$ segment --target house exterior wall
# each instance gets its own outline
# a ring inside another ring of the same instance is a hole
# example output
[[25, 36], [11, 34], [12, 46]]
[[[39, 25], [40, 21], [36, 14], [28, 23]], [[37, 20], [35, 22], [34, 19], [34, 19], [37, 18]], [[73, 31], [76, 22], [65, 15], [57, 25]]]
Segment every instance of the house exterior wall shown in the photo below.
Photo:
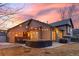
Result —
[[42, 40], [50, 40], [50, 30], [48, 29], [46, 29], [42, 31]]
[[9, 42], [15, 42], [15, 37], [18, 37], [16, 36], [21, 37], [23, 36], [23, 31], [25, 31], [24, 27], [19, 27], [19, 26], [15, 28], [10, 30], [10, 32], [9, 30], [7, 37], [8, 35]]
[[73, 36], [75, 37], [79, 37], [79, 29], [73, 29]]
[[0, 31], [0, 42], [7, 42], [7, 36], [5, 31]]
[[72, 29], [73, 31], [72, 27], [69, 27], [67, 28], [68, 32], [67, 30], [67, 35], [73, 36], [73, 32]]
[[63, 30], [63, 34], [64, 36], [67, 35], [71, 35], [72, 36], [73, 35], [72, 28], [71, 26], [65, 25], [66, 26], [59, 27], [58, 26], [59, 30]]
[[[29, 30], [29, 32], [31, 32], [32, 34], [34, 33], [34, 37], [33, 38], [30, 38], [30, 41], [44, 41], [44, 40], [51, 40], [52, 39], [52, 40], [56, 40], [58, 38], [59, 35], [59, 38], [63, 38], [63, 36], [70, 35], [72, 36], [72, 27], [68, 25], [64, 25], [64, 26], [51, 27], [53, 28], [53, 30], [50, 30], [50, 27], [43, 23], [42, 23], [38, 21], [35, 21], [33, 20], [29, 25], [27, 25], [28, 24], [28, 22], [26, 22], [11, 29], [8, 31], [8, 35], [7, 35], [9, 39], [9, 42], [15, 42], [15, 37], [23, 37], [23, 32], [27, 32], [28, 31], [27, 26], [28, 26], [29, 28], [32, 29], [32, 28], [36, 30]], [[56, 33], [56, 29], [55, 28], [57, 28], [58, 30], [57, 30], [58, 31], [58, 34]], [[38, 37], [35, 39], [35, 36]], [[32, 33], [32, 32], [34, 32]], [[37, 34], [39, 34], [37, 35]], [[40, 27], [41, 27], [41, 28]], [[40, 29], [39, 28], [40, 28]], [[35, 34], [36, 33], [36, 34]]]
[[[42, 30], [43, 28], [42, 33], [42, 38], [40, 40], [40, 30], [36, 29], [38, 31], [32, 31], [34, 32], [38, 32], [38, 39], [29, 39], [32, 41], [47, 40], [50, 40], [50, 30], [45, 30], [48, 29], [49, 29], [49, 27], [41, 23], [34, 21], [32, 21], [29, 27], [30, 28], [36, 28], [40, 26], [42, 26]], [[28, 29], [26, 29], [27, 24], [25, 23], [23, 24], [22, 24], [9, 30], [8, 32], [8, 36], [7, 34], [9, 41], [10, 42], [15, 42], [15, 37], [23, 37], [23, 32], [27, 32]], [[31, 30], [30, 29], [30, 31], [31, 31]], [[43, 31], [44, 30], [46, 31]], [[36, 36], [37, 36], [37, 35], [36, 34]]]
[[[54, 27], [54, 29], [52, 31], [52, 39], [53, 41], [57, 41], [59, 39], [63, 38], [63, 36], [69, 36], [67, 35], [72, 36], [73, 35], [72, 28], [73, 27], [68, 26], [64, 25], [66, 26]], [[58, 33], [57, 34], [57, 32], [58, 32]]]

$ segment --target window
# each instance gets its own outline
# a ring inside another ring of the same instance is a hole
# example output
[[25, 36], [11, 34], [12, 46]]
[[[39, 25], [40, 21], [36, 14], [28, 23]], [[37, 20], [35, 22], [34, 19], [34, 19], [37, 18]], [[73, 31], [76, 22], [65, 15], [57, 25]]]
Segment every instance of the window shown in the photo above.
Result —
[[68, 31], [67, 31], [69, 35], [70, 31], [70, 28], [68, 26]]
[[72, 28], [68, 27], [68, 31], [67, 31], [69, 35], [72, 35]]

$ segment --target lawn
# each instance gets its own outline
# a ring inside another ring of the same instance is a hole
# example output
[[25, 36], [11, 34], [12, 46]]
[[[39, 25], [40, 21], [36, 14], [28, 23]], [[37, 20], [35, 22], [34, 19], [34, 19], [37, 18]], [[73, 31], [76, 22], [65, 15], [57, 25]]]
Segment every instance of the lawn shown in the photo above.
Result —
[[13, 47], [0, 49], [0, 55], [3, 56], [78, 56], [79, 54], [79, 43], [73, 43], [71, 44], [67, 44], [54, 48], [26, 48], [21, 46], [17, 46]]

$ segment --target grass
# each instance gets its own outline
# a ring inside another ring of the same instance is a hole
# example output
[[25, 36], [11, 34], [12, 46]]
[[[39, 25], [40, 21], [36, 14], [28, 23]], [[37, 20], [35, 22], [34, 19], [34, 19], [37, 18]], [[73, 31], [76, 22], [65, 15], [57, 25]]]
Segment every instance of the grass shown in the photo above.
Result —
[[0, 49], [0, 55], [3, 56], [79, 56], [79, 43], [74, 43], [72, 44], [66, 44], [59, 47], [53, 48], [25, 48], [21, 46], [14, 47], [2, 49]]

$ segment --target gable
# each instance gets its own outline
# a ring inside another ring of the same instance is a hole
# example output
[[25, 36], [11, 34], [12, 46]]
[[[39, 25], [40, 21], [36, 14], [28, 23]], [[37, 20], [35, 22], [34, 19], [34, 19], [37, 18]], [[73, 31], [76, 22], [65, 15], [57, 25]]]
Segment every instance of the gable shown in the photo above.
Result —
[[60, 21], [53, 23], [49, 24], [53, 27], [56, 27], [63, 26], [67, 25], [72, 27], [73, 29], [73, 24], [71, 18], [69, 19], [67, 19]]
[[38, 20], [30, 19], [28, 20], [27, 21], [20, 24], [8, 30], [9, 31], [17, 28], [20, 29], [18, 28], [23, 29], [25, 29], [26, 27], [30, 27], [28, 28], [32, 27], [36, 28], [40, 27], [45, 28], [50, 28], [50, 25], [39, 21]]
[[50, 28], [49, 24], [44, 23], [36, 20], [32, 20], [32, 21], [29, 26], [32, 27], [38, 28], [39, 27], [46, 28]]

